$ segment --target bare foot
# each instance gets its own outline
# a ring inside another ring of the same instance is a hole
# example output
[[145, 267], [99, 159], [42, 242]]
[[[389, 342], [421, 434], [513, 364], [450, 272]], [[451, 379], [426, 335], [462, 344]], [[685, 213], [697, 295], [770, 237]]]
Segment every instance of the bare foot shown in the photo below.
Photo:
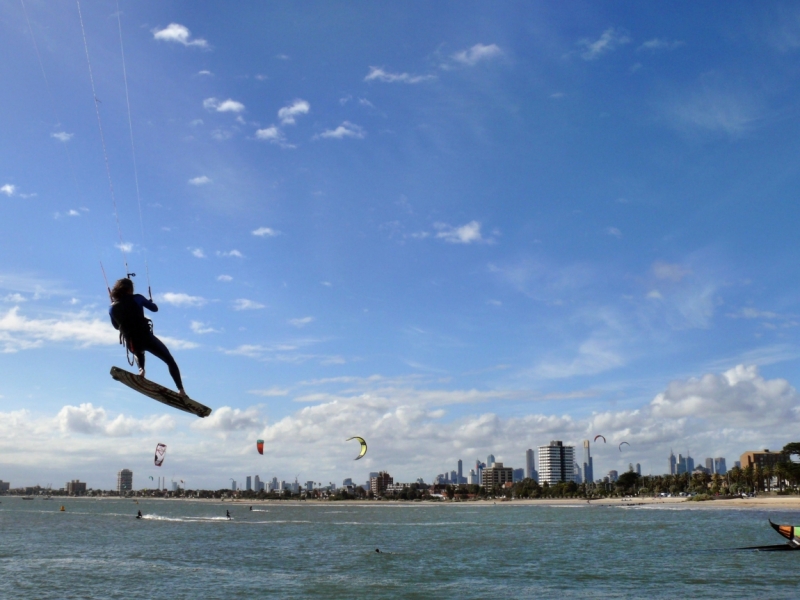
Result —
[[140, 368], [139, 371], [139, 376], [143, 377], [144, 379], [145, 375], [145, 370], [144, 368]]

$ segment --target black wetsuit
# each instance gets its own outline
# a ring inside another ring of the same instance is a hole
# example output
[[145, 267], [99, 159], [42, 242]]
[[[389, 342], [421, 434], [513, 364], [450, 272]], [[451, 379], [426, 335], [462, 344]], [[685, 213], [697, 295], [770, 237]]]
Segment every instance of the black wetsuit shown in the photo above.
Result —
[[136, 358], [139, 368], [144, 369], [145, 365], [145, 351], [149, 352], [166, 363], [178, 390], [183, 389], [180, 372], [176, 362], [165, 345], [151, 332], [149, 320], [144, 317], [144, 307], [153, 312], [159, 311], [157, 305], [140, 294], [128, 294], [112, 304], [109, 310], [111, 322], [115, 329], [119, 330], [125, 340], [126, 345]]

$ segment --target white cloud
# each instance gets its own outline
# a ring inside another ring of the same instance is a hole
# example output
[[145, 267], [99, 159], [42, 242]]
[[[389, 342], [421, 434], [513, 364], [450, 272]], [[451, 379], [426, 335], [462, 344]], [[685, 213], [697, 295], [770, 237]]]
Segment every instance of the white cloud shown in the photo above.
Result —
[[363, 81], [380, 81], [390, 83], [400, 83], [415, 84], [427, 81], [435, 80], [437, 76], [431, 75], [413, 75], [406, 73], [392, 73], [385, 71], [381, 68], [375, 67], [370, 67], [370, 71]]
[[80, 216], [80, 212], [73, 209], [70, 209], [67, 214], [68, 216], [75, 217]]
[[134, 246], [132, 243], [128, 242], [125, 242], [121, 243], [115, 244], [115, 247], [125, 253], [131, 253], [133, 250]]
[[277, 397], [286, 396], [289, 394], [289, 390], [284, 388], [272, 387], [273, 388], [258, 390], [250, 390], [246, 393], [259, 396], [266, 397]]
[[433, 226], [440, 231], [435, 236], [450, 243], [468, 244], [472, 243], [487, 242], [492, 240], [483, 237], [481, 233], [481, 224], [477, 221], [472, 221], [460, 227], [455, 227], [442, 223], [437, 223]]
[[199, 258], [205, 258], [206, 256], [202, 248], [189, 248], [189, 250], [194, 257]]
[[2, 193], [8, 196], [13, 196], [16, 192], [16, 186], [11, 184], [5, 184], [2, 186], [0, 186], [0, 193]]
[[759, 103], [749, 90], [740, 92], [721, 90], [706, 86], [701, 90], [685, 98], [675, 101], [672, 105], [667, 107], [667, 113], [677, 127], [697, 129], [724, 134], [735, 137], [746, 133], [752, 129], [761, 117]]
[[618, 228], [614, 227], [608, 227], [605, 231], [606, 234], [609, 235], [619, 238], [623, 237], [621, 232]]
[[216, 409], [208, 418], [193, 421], [191, 427], [198, 430], [205, 431], [213, 431], [225, 434], [236, 431], [242, 431], [258, 429], [264, 427], [265, 422], [260, 416], [256, 407], [251, 407], [245, 410], [224, 406]]
[[138, 419], [120, 414], [114, 420], [110, 419], [105, 409], [101, 407], [95, 407], [90, 403], [83, 403], [78, 406], [64, 406], [57, 415], [55, 420], [61, 432], [71, 434], [101, 435], [112, 437], [125, 437], [140, 433], [152, 433], [175, 430], [175, 422], [173, 418], [166, 415], [154, 416], [143, 419]]
[[260, 140], [267, 141], [274, 143], [281, 144], [285, 141], [285, 136], [282, 131], [275, 126], [273, 126], [256, 130], [256, 138]]
[[565, 378], [586, 375], [593, 375], [626, 365], [624, 357], [620, 355], [613, 341], [597, 336], [589, 339], [582, 343], [578, 349], [577, 355], [574, 359], [566, 361], [546, 361], [536, 367], [535, 374], [544, 378]]
[[486, 45], [478, 43], [470, 48], [459, 52], [452, 56], [455, 61], [468, 66], [473, 66], [479, 62], [496, 58], [502, 56], [503, 53], [499, 46], [494, 44]]
[[2, 298], [2, 301], [9, 303], [21, 303], [27, 301], [25, 297], [18, 293], [9, 294]]
[[361, 139], [365, 137], [366, 133], [363, 128], [355, 124], [345, 121], [340, 126], [333, 130], [327, 130], [314, 137], [317, 138], [326, 138], [335, 139], [352, 138]]
[[229, 282], [233, 280], [233, 277], [230, 276], [225, 274], [220, 274], [217, 278], [218, 281], [223, 282]]
[[609, 28], [603, 32], [599, 39], [593, 41], [585, 39], [580, 41], [579, 45], [584, 46], [585, 50], [580, 56], [586, 60], [594, 60], [607, 53], [611, 52], [619, 46], [629, 43], [631, 41], [626, 32], [621, 29]]
[[118, 334], [111, 326], [107, 319], [99, 319], [86, 312], [62, 314], [58, 318], [42, 319], [30, 319], [19, 314], [19, 307], [13, 307], [0, 318], [0, 352], [9, 353], [40, 347], [46, 342], [60, 343], [72, 342], [82, 347], [119, 344]]
[[204, 175], [196, 177], [189, 180], [188, 179], [188, 183], [192, 185], [199, 186], [207, 184], [212, 182], [212, 179]]
[[208, 48], [208, 44], [206, 40], [201, 38], [191, 39], [191, 34], [188, 28], [183, 25], [175, 23], [171, 23], [165, 28], [160, 30], [156, 29], [152, 30], [155, 39], [163, 41], [179, 43], [185, 46], [195, 46], [203, 48]]
[[233, 309], [238, 311], [247, 310], [251, 310], [262, 309], [266, 306], [255, 301], [247, 299], [238, 299], [233, 302]]
[[184, 293], [177, 293], [167, 292], [159, 296], [160, 300], [174, 306], [181, 307], [199, 307], [205, 305], [208, 301], [202, 297], [189, 295]]
[[251, 232], [253, 235], [261, 237], [272, 237], [280, 235], [281, 232], [267, 227], [261, 227]]
[[645, 42], [638, 47], [636, 51], [648, 50], [652, 51], [661, 50], [672, 50], [685, 45], [685, 42], [678, 40], [669, 40], [658, 38], [654, 38]]
[[308, 317], [290, 319], [288, 323], [296, 327], [300, 328], [304, 327], [309, 324], [315, 320], [313, 316], [306, 316]]
[[216, 98], [212, 97], [204, 100], [203, 103], [203, 107], [208, 110], [215, 110], [218, 112], [231, 112], [238, 113], [245, 110], [245, 106], [240, 102], [230, 99], [221, 101]]
[[212, 76], [213, 74], [211, 71], [207, 70], [202, 70], [198, 72], [198, 75], [203, 76]]
[[670, 281], [676, 283], [681, 281], [681, 280], [693, 271], [678, 264], [674, 264], [657, 261], [652, 266], [653, 273], [657, 279]]
[[749, 307], [745, 307], [736, 313], [731, 313], [726, 316], [733, 318], [756, 319], [774, 319], [779, 318], [779, 314], [769, 311], [763, 311]]
[[199, 321], [191, 321], [190, 327], [193, 332], [197, 334], [220, 333], [220, 330], [215, 329], [204, 323]]
[[221, 257], [227, 257], [244, 258], [244, 256], [241, 252], [236, 249], [233, 249], [229, 251], [217, 251], [217, 255]]
[[291, 105], [281, 108], [278, 112], [278, 117], [283, 125], [291, 124], [295, 124], [295, 119], [297, 116], [307, 114], [310, 110], [310, 105], [307, 101], [300, 99], [295, 99]]
[[75, 135], [71, 133], [67, 133], [62, 131], [62, 132], [51, 133], [51, 137], [52, 137], [62, 142], [66, 142], [70, 140], [70, 139]]

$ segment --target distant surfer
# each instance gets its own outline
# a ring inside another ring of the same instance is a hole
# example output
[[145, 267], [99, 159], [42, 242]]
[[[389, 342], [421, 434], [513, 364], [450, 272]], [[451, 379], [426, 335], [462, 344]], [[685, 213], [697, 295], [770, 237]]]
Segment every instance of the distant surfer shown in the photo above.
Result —
[[226, 516], [229, 521], [231, 518], [231, 516], [229, 510], [226, 510]]
[[250, 506], [249, 509], [251, 512], [253, 510], [252, 506]]
[[143, 517], [141, 510], [139, 510], [137, 515], [136, 518], [138, 519], [142, 519]]
[[380, 549], [376, 548], [375, 551], [377, 553], [381, 553]]
[[135, 356], [139, 369], [139, 376], [145, 377], [145, 351], [149, 352], [166, 363], [180, 395], [186, 395], [182, 383], [180, 372], [177, 364], [167, 348], [152, 332], [151, 323], [144, 315], [143, 309], [146, 308], [152, 312], [157, 312], [158, 308], [155, 303], [139, 294], [134, 294], [133, 282], [128, 278], [122, 278], [116, 282], [110, 292], [112, 303], [109, 309], [109, 313], [112, 324], [120, 333], [128, 350]]

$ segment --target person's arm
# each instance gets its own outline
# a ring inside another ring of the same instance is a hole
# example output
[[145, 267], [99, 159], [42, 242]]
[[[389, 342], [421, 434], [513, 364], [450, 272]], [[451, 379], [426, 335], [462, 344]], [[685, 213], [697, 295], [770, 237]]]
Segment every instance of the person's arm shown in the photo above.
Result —
[[119, 325], [114, 318], [112, 312], [113, 306], [109, 308], [109, 316], [112, 326], [117, 330], [119, 330]]
[[152, 312], [158, 312], [158, 307], [153, 301], [148, 299], [141, 295], [137, 294], [135, 297], [137, 302], [141, 307], [146, 308]]

